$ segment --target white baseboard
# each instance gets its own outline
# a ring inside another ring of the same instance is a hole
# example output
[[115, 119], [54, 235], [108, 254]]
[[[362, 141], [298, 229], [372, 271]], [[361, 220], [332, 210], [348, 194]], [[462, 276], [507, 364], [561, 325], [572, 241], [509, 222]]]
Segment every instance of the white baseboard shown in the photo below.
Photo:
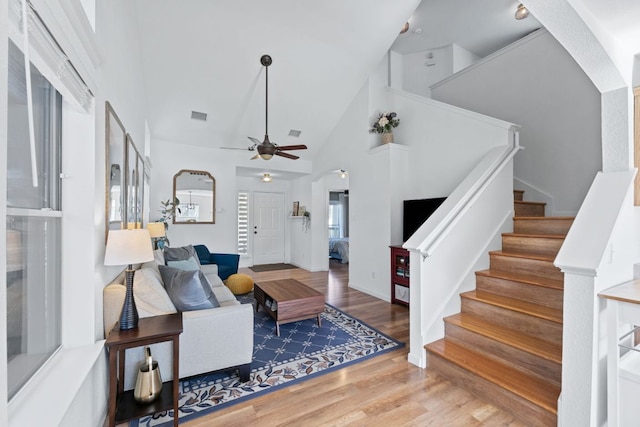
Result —
[[362, 287], [352, 283], [353, 282], [349, 282], [347, 287], [349, 287], [364, 293], [370, 295], [387, 302], [389, 303], [391, 302], [390, 297], [389, 295], [384, 295], [373, 292], [370, 289]]
[[423, 369], [426, 368], [426, 357], [422, 356], [422, 357], [417, 356], [411, 353], [409, 353], [407, 358], [408, 362], [413, 364], [418, 367]]

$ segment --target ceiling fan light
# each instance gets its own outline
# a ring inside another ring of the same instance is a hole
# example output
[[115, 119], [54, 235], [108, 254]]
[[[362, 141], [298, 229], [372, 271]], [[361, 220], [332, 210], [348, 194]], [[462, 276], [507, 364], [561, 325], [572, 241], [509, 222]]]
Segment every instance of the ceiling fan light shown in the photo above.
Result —
[[265, 160], [268, 160], [272, 158], [273, 156], [273, 154], [266, 153], [262, 153], [261, 155], [260, 153], [260, 157]]
[[528, 17], [530, 13], [528, 9], [522, 4], [519, 4], [515, 13], [515, 18], [516, 20], [520, 20], [524, 19]]

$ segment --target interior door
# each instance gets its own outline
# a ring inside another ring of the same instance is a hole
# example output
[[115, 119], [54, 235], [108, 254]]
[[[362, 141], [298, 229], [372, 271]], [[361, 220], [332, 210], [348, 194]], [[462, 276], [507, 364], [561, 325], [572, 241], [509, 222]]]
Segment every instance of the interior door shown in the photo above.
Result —
[[254, 265], [265, 264], [280, 263], [284, 263], [285, 247], [284, 224], [285, 217], [284, 208], [284, 193], [272, 193], [254, 192], [254, 209], [253, 220], [254, 228], [253, 232], [254, 248], [253, 261]]

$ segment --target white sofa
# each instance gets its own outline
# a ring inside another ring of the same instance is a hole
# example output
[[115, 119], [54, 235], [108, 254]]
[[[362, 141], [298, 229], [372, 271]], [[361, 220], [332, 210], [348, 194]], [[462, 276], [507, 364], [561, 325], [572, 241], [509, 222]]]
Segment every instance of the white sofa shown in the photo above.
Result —
[[[183, 332], [180, 336], [180, 351], [179, 378], [184, 378], [208, 372], [230, 368], [238, 368], [241, 381], [248, 381], [253, 350], [253, 308], [251, 304], [240, 304], [217, 275], [217, 265], [203, 265], [201, 269], [208, 281], [220, 305], [215, 308], [183, 312]], [[177, 311], [164, 288], [157, 264], [150, 262], [142, 265], [136, 272], [134, 278], [134, 297], [140, 318], [172, 313]], [[119, 319], [126, 290], [122, 274], [116, 282], [105, 286], [103, 293], [103, 305], [105, 336], [111, 331]], [[125, 360], [125, 390], [134, 389], [139, 365], [144, 360], [143, 347], [127, 350]], [[152, 357], [159, 362], [162, 378], [166, 380], [172, 377], [172, 343], [166, 342], [151, 346]]]

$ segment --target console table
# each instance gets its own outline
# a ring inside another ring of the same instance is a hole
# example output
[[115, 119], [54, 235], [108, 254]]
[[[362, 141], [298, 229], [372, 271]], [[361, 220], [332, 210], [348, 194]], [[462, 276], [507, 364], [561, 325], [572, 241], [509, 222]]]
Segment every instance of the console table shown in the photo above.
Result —
[[[128, 330], [120, 330], [118, 322], [107, 338], [105, 345], [109, 353], [109, 406], [108, 410], [109, 426], [114, 427], [117, 423], [121, 423], [144, 416], [173, 408], [174, 414], [174, 426], [178, 427], [179, 369], [179, 335], [183, 332], [182, 313], [171, 314], [139, 319], [138, 327]], [[147, 404], [139, 403], [134, 399], [133, 390], [124, 391], [125, 349], [149, 345], [172, 340], [173, 346], [173, 380], [164, 382], [160, 396], [155, 400]]]
[[[606, 299], [607, 335], [607, 383], [608, 415], [607, 426], [614, 427], [632, 425], [637, 425], [637, 397], [640, 386], [638, 375], [640, 371], [640, 347], [635, 347], [638, 328], [632, 325], [640, 325], [640, 280], [636, 279], [605, 290], [599, 293], [599, 297]], [[626, 333], [621, 333], [620, 325], [629, 325]], [[621, 348], [625, 349], [626, 353], [621, 356]]]

